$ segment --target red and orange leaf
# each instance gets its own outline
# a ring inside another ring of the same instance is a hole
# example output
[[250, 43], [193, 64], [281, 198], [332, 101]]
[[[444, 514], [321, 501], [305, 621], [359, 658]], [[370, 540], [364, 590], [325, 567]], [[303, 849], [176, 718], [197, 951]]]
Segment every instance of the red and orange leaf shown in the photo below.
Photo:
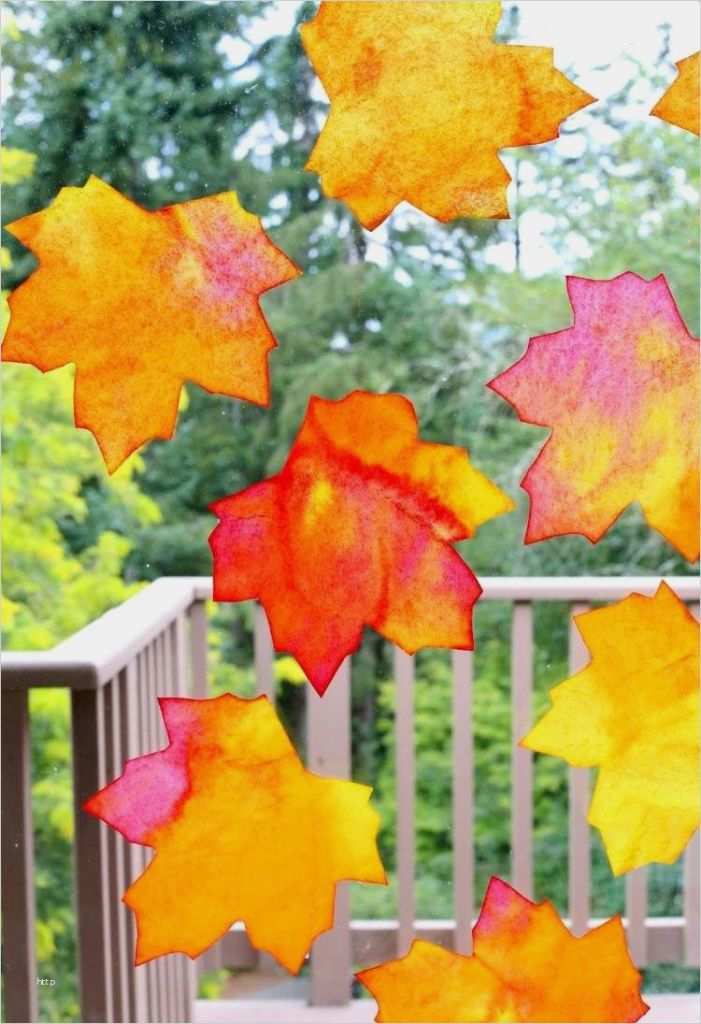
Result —
[[306, 166], [319, 174], [326, 195], [346, 201], [364, 227], [375, 228], [404, 200], [443, 222], [460, 217], [508, 218], [506, 191], [510, 178], [498, 155], [499, 149], [540, 143], [557, 138], [561, 121], [594, 100], [553, 67], [553, 50], [543, 47], [505, 45], [492, 41], [502, 11], [500, 2], [382, 0], [350, 2], [323, 2], [314, 18], [301, 27], [302, 42], [331, 102], [330, 114]]
[[407, 956], [358, 973], [358, 977], [380, 1004], [376, 1022], [451, 1022], [455, 1024], [487, 1022], [635, 1022], [649, 1009], [640, 997], [640, 976], [630, 959], [620, 918], [616, 916], [578, 939], [568, 931], [550, 902], [533, 903], [498, 878], [491, 878], [478, 921], [473, 929], [474, 955], [461, 956], [425, 941], [415, 940]]
[[698, 135], [700, 134], [700, 53], [698, 52], [677, 62], [678, 74], [676, 79], [653, 108], [651, 114], [672, 124]]
[[563, 758], [576, 767], [599, 766], [599, 774], [589, 813], [589, 822], [601, 831], [612, 869], [618, 875], [652, 862], [674, 863], [700, 822], [699, 754], [699, 626], [684, 604], [664, 582], [652, 598], [634, 594], [613, 605], [576, 616], [576, 624], [591, 655], [590, 665], [551, 691], [552, 707], [522, 742], [530, 749]]
[[522, 487], [530, 495], [530, 511], [525, 540], [529, 543], [576, 532], [596, 543], [629, 504], [639, 502], [647, 522], [691, 561], [699, 557], [699, 342], [687, 331], [663, 274], [649, 282], [629, 271], [609, 281], [568, 277], [567, 288], [574, 315], [574, 325], [559, 332], [532, 338], [523, 358], [487, 385], [513, 405], [522, 421], [552, 429], [551, 436], [523, 478]]
[[183, 952], [194, 958], [218, 940], [237, 921], [244, 921], [252, 944], [271, 953], [285, 968], [297, 973], [314, 938], [332, 926], [335, 884], [342, 879], [386, 883], [376, 847], [377, 813], [369, 806], [370, 788], [352, 783], [318, 777], [304, 768], [266, 697], [248, 700], [226, 695], [206, 700], [163, 698], [159, 701], [169, 740], [166, 749], [128, 761], [121, 776], [86, 802], [85, 809], [122, 833], [129, 841], [153, 847], [156, 852], [145, 871], [128, 889], [123, 900], [135, 912], [138, 932], [135, 960], [136, 965], [168, 953]]
[[312, 397], [302, 426], [281, 473], [211, 506], [221, 521], [210, 538], [214, 559], [214, 598], [220, 602], [259, 598], [268, 613], [275, 648], [293, 654], [318, 692], [323, 693], [344, 658], [359, 646], [363, 627], [367, 624], [410, 653], [424, 646], [472, 649], [471, 607], [482, 591], [473, 574], [450, 544], [473, 535], [478, 525], [512, 508], [514, 503], [471, 464], [464, 449], [419, 441], [415, 409], [404, 396], [354, 392], [338, 402]]
[[75, 423], [93, 432], [110, 473], [148, 439], [172, 437], [183, 382], [189, 379], [207, 390], [264, 405], [269, 401], [267, 354], [276, 344], [260, 308], [259, 297], [264, 292], [295, 277], [300, 271], [266, 236], [257, 218], [242, 209], [233, 191], [148, 212], [99, 179], [92, 176], [83, 188], [63, 188], [50, 207], [10, 224], [7, 229], [38, 256], [40, 267], [8, 298], [12, 316], [3, 346], [4, 360], [32, 364], [44, 372], [75, 363]]

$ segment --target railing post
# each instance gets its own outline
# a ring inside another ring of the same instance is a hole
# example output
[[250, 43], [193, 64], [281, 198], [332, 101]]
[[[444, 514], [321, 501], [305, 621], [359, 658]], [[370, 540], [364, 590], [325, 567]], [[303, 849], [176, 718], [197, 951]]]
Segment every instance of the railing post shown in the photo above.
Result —
[[[590, 799], [589, 768], [570, 767], [568, 773], [569, 805], [568, 884], [568, 901], [571, 929], [576, 936], [582, 936], [588, 929], [590, 913], [590, 877], [591, 871], [590, 834], [588, 820], [588, 811]], [[589, 606], [585, 604], [575, 604], [571, 609], [569, 628], [569, 671], [572, 676], [587, 664], [588, 652], [574, 621], [574, 616], [587, 611]]]
[[[350, 725], [350, 659], [345, 659], [323, 697], [319, 696], [307, 685], [307, 767], [316, 774], [341, 779], [349, 779], [351, 766]], [[347, 883], [339, 883], [336, 888], [334, 927], [320, 936], [314, 944], [311, 955], [311, 1005], [339, 1006], [349, 1003], [351, 991], [351, 968], [350, 903]]]
[[517, 890], [529, 899], [532, 895], [533, 883], [532, 834], [533, 805], [532, 760], [532, 751], [517, 745], [531, 727], [532, 717], [533, 654], [533, 630], [532, 607], [529, 603], [516, 602], [513, 607], [511, 658], [512, 696], [512, 804], [511, 808], [512, 830], [512, 883]]
[[647, 900], [647, 867], [641, 867], [628, 873], [625, 878], [625, 897], [627, 924], [627, 941], [631, 957], [635, 965], [640, 968], [646, 966], [648, 962], [647, 947], [647, 929], [646, 922], [648, 901]]
[[398, 954], [402, 956], [408, 951], [414, 938], [415, 921], [415, 754], [414, 715], [414, 658], [398, 648], [394, 649], [394, 661], [396, 708], [396, 796], [397, 818], [397, 865], [399, 908]]
[[699, 967], [700, 957], [700, 885], [699, 881], [700, 859], [700, 836], [698, 830], [690, 841], [684, 856], [684, 901], [685, 935], [684, 951], [685, 963], [689, 966]]
[[101, 688], [71, 691], [75, 831], [76, 909], [81, 1015], [81, 1021], [108, 1024], [112, 1021], [112, 1006], [108, 858], [107, 826], [82, 810], [83, 803], [105, 783], [104, 749], [103, 694]]
[[4, 690], [2, 700], [2, 803], [4, 822], [2, 833], [2, 947], [5, 1021], [10, 1022], [35, 1022], [38, 1018], [37, 983], [36, 971], [32, 809], [31, 804], [31, 747], [28, 705], [28, 690]]
[[473, 824], [474, 802], [474, 764], [472, 718], [473, 657], [472, 651], [454, 651], [452, 657], [453, 681], [453, 783], [452, 787], [453, 819], [453, 895], [455, 922], [454, 951], [468, 956], [472, 951], [472, 935], [471, 930], [474, 896], [474, 839]]

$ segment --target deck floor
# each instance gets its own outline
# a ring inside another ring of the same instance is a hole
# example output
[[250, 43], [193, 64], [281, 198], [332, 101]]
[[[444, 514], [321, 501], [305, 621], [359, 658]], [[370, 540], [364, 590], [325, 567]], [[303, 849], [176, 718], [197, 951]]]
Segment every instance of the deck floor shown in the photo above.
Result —
[[[197, 1000], [192, 1024], [368, 1024], [374, 1020], [377, 1010], [375, 1000], [359, 999], [341, 1007], [310, 1007], [303, 999], [253, 999]], [[643, 1019], [644, 1024], [700, 1024], [700, 1002], [698, 996], [673, 994], [657, 995], [644, 994], [644, 999], [650, 1006], [650, 1011]]]

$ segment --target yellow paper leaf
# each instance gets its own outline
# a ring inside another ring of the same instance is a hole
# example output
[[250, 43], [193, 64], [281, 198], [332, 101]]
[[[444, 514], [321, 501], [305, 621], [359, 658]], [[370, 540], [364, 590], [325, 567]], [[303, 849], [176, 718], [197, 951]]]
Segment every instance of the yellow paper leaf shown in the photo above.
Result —
[[700, 53], [698, 52], [677, 62], [678, 75], [672, 84], [653, 108], [651, 114], [672, 124], [698, 135], [700, 134], [700, 84], [699, 80], [700, 70]]
[[589, 822], [600, 830], [613, 871], [618, 875], [654, 861], [674, 863], [699, 825], [699, 630], [697, 622], [672, 590], [663, 582], [653, 598], [634, 594], [613, 605], [576, 616], [575, 622], [591, 655], [590, 665], [551, 691], [552, 707], [523, 741], [523, 745], [535, 751], [561, 757], [577, 767], [598, 766], [600, 770], [589, 813]]
[[154, 211], [146, 211], [94, 176], [81, 188], [64, 188], [48, 208], [9, 224], [8, 230], [39, 257], [40, 266], [10, 297], [11, 320], [3, 348], [4, 360], [32, 364], [44, 372], [75, 362], [75, 423], [93, 432], [111, 473], [140, 445], [153, 438], [172, 437], [183, 383], [191, 380], [209, 391], [265, 405], [269, 400], [267, 354], [276, 344], [258, 303], [262, 293], [297, 276], [299, 270], [270, 242], [256, 217], [242, 209], [234, 192], [188, 201]]
[[331, 101], [331, 112], [306, 166], [319, 174], [326, 195], [346, 201], [365, 228], [375, 228], [404, 199], [442, 222], [459, 217], [508, 218], [506, 188], [511, 178], [497, 155], [502, 148], [538, 144], [557, 137], [561, 121], [594, 100], [554, 68], [552, 48], [505, 45], [492, 40], [502, 11], [500, 2], [384, 0], [357, 2], [323, 2], [314, 18], [301, 27], [302, 41]]
[[271, 953], [285, 968], [297, 973], [314, 938], [332, 926], [335, 884], [342, 879], [386, 883], [375, 842], [379, 816], [368, 805], [371, 789], [350, 782], [321, 778], [304, 769], [267, 698], [244, 700], [229, 694], [207, 700], [162, 698], [159, 702], [170, 742], [164, 750], [127, 762], [123, 775], [86, 802], [85, 809], [121, 832], [128, 840], [155, 848], [156, 853], [143, 874], [130, 887], [123, 898], [136, 915], [138, 932], [135, 962], [139, 964], [170, 952], [183, 952], [194, 958], [218, 940], [238, 920], [244, 921], [252, 944]]
[[477, 1024], [492, 1022], [636, 1022], [648, 1008], [640, 997], [640, 976], [630, 960], [620, 919], [616, 916], [578, 939], [569, 932], [548, 900], [536, 905], [498, 878], [491, 878], [478, 921], [473, 929], [474, 955], [462, 956], [425, 941], [415, 941], [406, 956], [364, 971], [357, 976], [379, 1002], [378, 1022]]

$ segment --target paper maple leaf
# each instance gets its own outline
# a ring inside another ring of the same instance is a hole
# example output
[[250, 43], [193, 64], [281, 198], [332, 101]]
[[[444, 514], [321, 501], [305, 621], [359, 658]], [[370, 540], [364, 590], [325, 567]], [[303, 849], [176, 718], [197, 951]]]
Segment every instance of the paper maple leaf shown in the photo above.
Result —
[[244, 921], [252, 944], [271, 953], [285, 968], [297, 973], [312, 941], [332, 924], [335, 883], [341, 879], [386, 883], [375, 842], [379, 816], [368, 804], [371, 789], [349, 782], [320, 778], [304, 769], [266, 697], [249, 701], [226, 695], [206, 700], [160, 698], [159, 703], [170, 743], [164, 750], [127, 762], [123, 775], [87, 801], [85, 809], [122, 833], [129, 841], [153, 847], [157, 852], [144, 872], [128, 889], [123, 900], [136, 914], [138, 933], [135, 961], [136, 965], [170, 952], [183, 952], [194, 958], [222, 936], [238, 920]]
[[301, 26], [302, 43], [331, 100], [331, 112], [306, 167], [319, 173], [325, 194], [346, 201], [365, 228], [376, 228], [404, 199], [442, 222], [459, 217], [508, 218], [506, 191], [510, 177], [498, 156], [498, 149], [540, 143], [557, 138], [560, 121], [594, 100], [553, 67], [553, 50], [542, 47], [503, 45], [492, 41], [502, 10], [499, 2], [379, 2], [323, 2], [312, 20]]
[[45, 372], [75, 362], [75, 423], [93, 432], [110, 473], [148, 439], [172, 437], [183, 382], [189, 379], [207, 390], [265, 405], [269, 399], [267, 353], [276, 344], [258, 304], [264, 291], [296, 277], [299, 269], [266, 237], [257, 218], [243, 210], [233, 192], [186, 202], [149, 213], [94, 176], [81, 188], [63, 188], [48, 208], [7, 225], [9, 231], [36, 254], [41, 266], [9, 296], [11, 319], [3, 347], [4, 360], [31, 364]]
[[629, 958], [620, 917], [614, 917], [579, 939], [572, 936], [548, 901], [534, 904], [498, 878], [491, 878], [478, 921], [473, 929], [474, 955], [462, 956], [425, 941], [415, 940], [407, 956], [358, 973], [358, 977], [380, 1004], [377, 1022], [493, 1022], [498, 1021], [531, 1022], [637, 1022], [648, 1008], [640, 997], [640, 976]]
[[569, 276], [567, 288], [574, 315], [574, 325], [559, 332], [532, 338], [522, 359], [487, 385], [513, 405], [522, 421], [552, 428], [551, 436], [521, 482], [531, 501], [525, 543], [576, 532], [596, 543], [628, 505], [638, 500], [649, 525], [657, 530], [690, 561], [699, 558], [699, 476], [698, 453], [699, 390], [699, 343], [686, 329], [663, 274], [648, 282], [630, 271], [610, 280], [598, 281]]
[[676, 62], [678, 74], [676, 79], [653, 108], [651, 114], [672, 124], [698, 135], [700, 134], [700, 52]]
[[664, 582], [652, 598], [634, 594], [613, 605], [574, 617], [592, 659], [587, 667], [551, 691], [552, 707], [523, 741], [524, 747], [563, 758], [575, 766], [598, 766], [600, 770], [589, 814], [589, 822], [600, 830], [613, 871], [618, 875], [654, 861], [674, 863], [699, 824], [699, 628], [691, 613]]
[[420, 442], [414, 406], [403, 396], [355, 392], [336, 402], [312, 397], [301, 429], [281, 473], [211, 506], [221, 521], [210, 538], [214, 559], [214, 599], [222, 602], [259, 598], [267, 611], [275, 647], [293, 654], [318, 692], [323, 693], [345, 656], [357, 648], [366, 623], [411, 654], [423, 646], [472, 648], [471, 608], [482, 589], [450, 543], [471, 536], [481, 523], [514, 507], [512, 501], [470, 464], [466, 451], [450, 446]]

